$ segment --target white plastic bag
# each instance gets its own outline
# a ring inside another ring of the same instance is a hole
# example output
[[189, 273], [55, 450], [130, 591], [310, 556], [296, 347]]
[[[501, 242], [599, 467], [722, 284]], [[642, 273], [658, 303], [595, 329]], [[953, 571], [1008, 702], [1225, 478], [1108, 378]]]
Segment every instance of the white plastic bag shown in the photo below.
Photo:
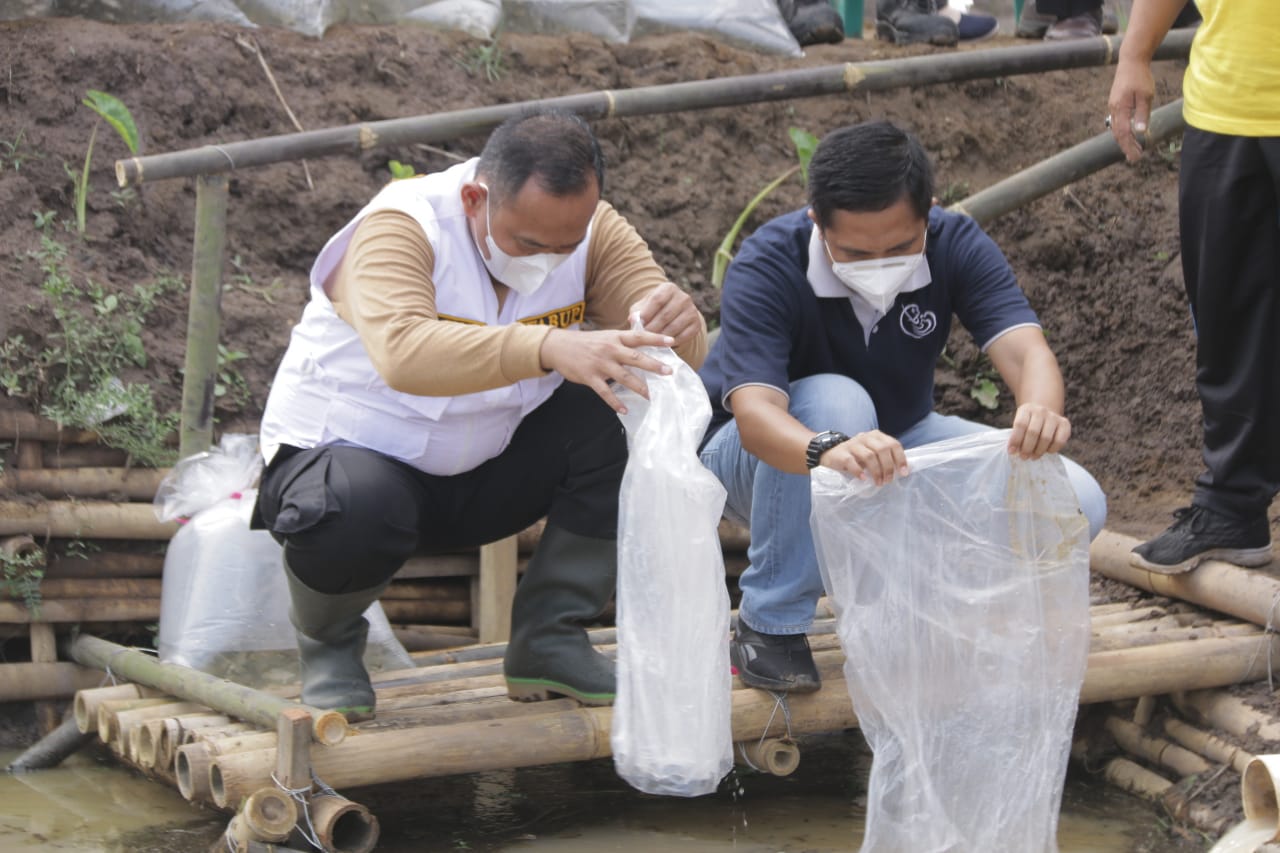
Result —
[[811, 524], [826, 588], [836, 608], [848, 687], [862, 729], [874, 753], [862, 851], [1037, 853], [1055, 851], [1058, 810], [1089, 643], [1087, 525], [1058, 456], [1027, 462], [1007, 454], [1008, 430], [967, 436], [907, 451], [911, 473], [880, 488], [822, 467], [813, 471]]
[[[296, 636], [289, 619], [290, 599], [283, 568], [283, 549], [268, 532], [248, 527], [257, 491], [251, 488], [262, 467], [255, 436], [227, 435], [218, 448], [183, 459], [163, 481], [155, 498], [156, 513], [163, 521], [190, 516], [168, 544], [164, 566], [159, 633], [159, 659], [176, 663], [256, 687], [299, 682]], [[395, 637], [379, 603], [375, 602], [364, 614], [370, 625], [364, 661], [371, 671], [414, 667], [413, 661]]]
[[711, 2], [690, 3], [685, 0], [634, 0], [635, 21], [631, 37], [638, 38], [656, 33], [683, 31], [698, 31], [722, 38], [741, 47], [794, 56], [802, 55], [801, 47], [791, 33], [775, 0], [715, 0]]
[[710, 417], [710, 404], [699, 376], [670, 349], [643, 348], [643, 352], [673, 368], [670, 377], [645, 372], [650, 400], [617, 386], [629, 413], [620, 417], [627, 430], [630, 453], [620, 493], [617, 600], [617, 692], [610, 735], [616, 770], [629, 784], [646, 793], [694, 797], [712, 792], [732, 766], [729, 603], [717, 528], [727, 494], [717, 479], [698, 461], [697, 448]]

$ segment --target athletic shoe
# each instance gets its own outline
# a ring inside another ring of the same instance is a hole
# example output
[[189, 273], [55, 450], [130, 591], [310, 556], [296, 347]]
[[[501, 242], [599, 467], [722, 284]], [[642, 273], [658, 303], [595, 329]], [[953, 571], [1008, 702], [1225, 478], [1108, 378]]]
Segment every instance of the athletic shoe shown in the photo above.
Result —
[[1130, 558], [1131, 565], [1162, 574], [1178, 574], [1189, 572], [1205, 560], [1220, 560], [1244, 567], [1265, 566], [1271, 559], [1271, 537], [1266, 514], [1248, 521], [1235, 518], [1200, 505], [1193, 505], [1174, 512], [1175, 522], [1161, 534], [1134, 548]]

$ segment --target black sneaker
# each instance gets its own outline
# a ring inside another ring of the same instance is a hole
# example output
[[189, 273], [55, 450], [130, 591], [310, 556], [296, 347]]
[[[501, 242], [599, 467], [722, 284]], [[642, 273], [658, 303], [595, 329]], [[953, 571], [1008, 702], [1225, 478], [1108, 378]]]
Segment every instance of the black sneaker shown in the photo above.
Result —
[[817, 691], [822, 684], [805, 634], [774, 635], [757, 632], [738, 621], [730, 647], [731, 661], [743, 683], [749, 686], [768, 690], [801, 693]]
[[1225, 561], [1244, 567], [1265, 566], [1271, 559], [1271, 540], [1269, 524], [1266, 515], [1250, 521], [1243, 521], [1202, 506], [1194, 505], [1174, 512], [1175, 522], [1161, 534], [1134, 548], [1130, 558], [1131, 565], [1167, 575], [1189, 572], [1203, 561], [1213, 559]]

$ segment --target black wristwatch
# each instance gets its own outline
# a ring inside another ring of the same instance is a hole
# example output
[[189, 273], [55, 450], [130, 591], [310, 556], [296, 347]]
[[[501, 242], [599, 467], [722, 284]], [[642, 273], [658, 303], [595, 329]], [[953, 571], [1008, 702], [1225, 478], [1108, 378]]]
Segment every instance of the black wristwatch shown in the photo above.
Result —
[[825, 431], [818, 434], [811, 439], [806, 449], [806, 462], [808, 469], [819, 467], [821, 456], [827, 451], [848, 440], [849, 436], [836, 431]]

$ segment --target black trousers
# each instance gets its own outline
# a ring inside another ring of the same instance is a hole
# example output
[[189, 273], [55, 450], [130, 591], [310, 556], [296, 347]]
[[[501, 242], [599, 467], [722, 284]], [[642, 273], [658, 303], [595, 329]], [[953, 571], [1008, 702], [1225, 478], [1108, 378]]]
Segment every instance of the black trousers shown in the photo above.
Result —
[[1053, 16], [1060, 19], [1083, 14], [1096, 10], [1100, 10], [1103, 4], [1103, 0], [1034, 0], [1035, 10], [1041, 14]]
[[379, 453], [359, 447], [333, 446], [303, 450], [283, 446], [262, 477], [254, 526], [267, 528], [284, 547], [287, 564], [299, 579], [321, 593], [338, 594], [370, 588], [388, 580], [410, 556], [484, 544], [518, 532], [544, 516], [552, 524], [582, 536], [615, 539], [619, 490], [627, 458], [625, 433], [615, 413], [588, 387], [565, 382], [518, 426], [506, 451], [473, 470], [453, 476], [433, 476]]
[[1280, 487], [1280, 137], [1254, 138], [1222, 135], [1191, 128], [1185, 132], [1181, 160], [1179, 197], [1182, 261], [1186, 289], [1197, 330], [1197, 386], [1203, 410], [1205, 471], [1197, 480], [1193, 503], [1238, 516], [1255, 518], [1265, 512]]

